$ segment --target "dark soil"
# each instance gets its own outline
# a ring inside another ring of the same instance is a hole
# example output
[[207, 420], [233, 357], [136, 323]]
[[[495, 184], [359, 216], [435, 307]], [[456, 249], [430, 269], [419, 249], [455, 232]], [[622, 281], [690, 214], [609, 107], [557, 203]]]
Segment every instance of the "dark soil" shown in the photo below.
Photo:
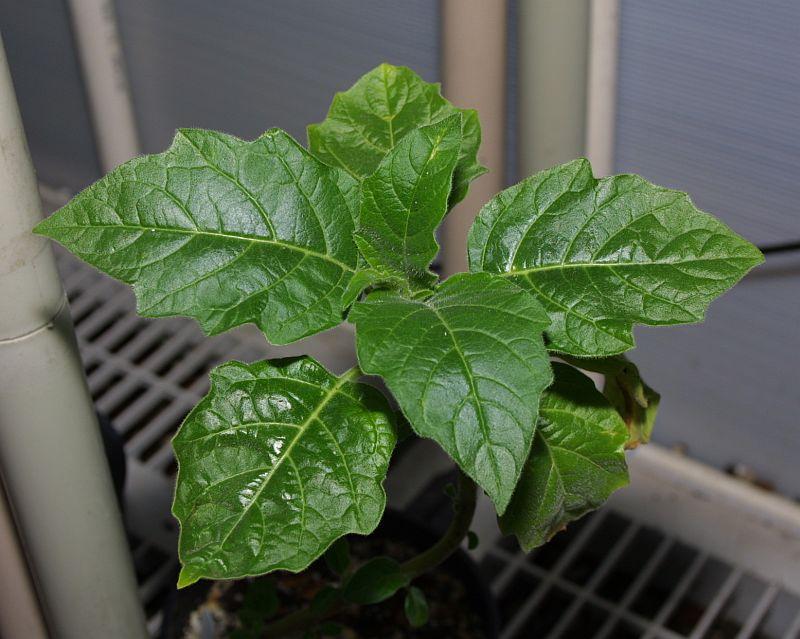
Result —
[[[313, 637], [352, 639], [492, 639], [492, 619], [485, 619], [490, 602], [486, 602], [479, 584], [466, 585], [470, 578], [466, 556], [448, 561], [446, 569], [440, 568], [413, 581], [426, 595], [430, 612], [429, 622], [420, 628], [412, 628], [406, 619], [403, 606], [405, 591], [401, 590], [388, 600], [376, 605], [348, 607], [325, 622]], [[164, 638], [201, 639], [227, 637], [240, 627], [237, 613], [241, 609], [245, 593], [253, 579], [235, 581], [202, 582], [181, 592], [172, 611], [170, 624], [180, 627], [182, 631], [165, 629]], [[331, 573], [324, 561], [318, 561], [301, 574], [279, 572], [259, 579], [273, 579], [278, 593], [278, 610], [271, 620], [308, 605], [323, 587], [337, 583], [337, 577]], [[379, 555], [388, 555], [399, 561], [407, 560], [428, 546], [427, 541], [412, 546], [412, 542], [393, 539], [395, 530], [384, 530], [369, 537], [353, 536], [349, 537], [352, 561], [356, 564]], [[329, 627], [329, 622], [334, 622], [337, 627]]]

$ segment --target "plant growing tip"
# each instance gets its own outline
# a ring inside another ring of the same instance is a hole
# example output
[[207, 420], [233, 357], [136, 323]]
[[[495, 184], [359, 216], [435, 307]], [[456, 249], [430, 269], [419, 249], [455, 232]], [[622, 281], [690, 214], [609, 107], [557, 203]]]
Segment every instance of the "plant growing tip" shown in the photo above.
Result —
[[[470, 182], [486, 170], [476, 161], [481, 135], [477, 112], [452, 105], [410, 69], [382, 64], [334, 98], [325, 121], [308, 126], [308, 149], [277, 128], [252, 141], [202, 129], [181, 129], [168, 150], [121, 164], [33, 230], [56, 240], [95, 267], [133, 287], [142, 316], [192, 316], [209, 336], [251, 322], [274, 344], [288, 344], [348, 321], [355, 325], [359, 368], [337, 377], [309, 356], [251, 363], [228, 362], [211, 371], [211, 389], [186, 418], [172, 444], [179, 464], [173, 511], [181, 524], [179, 589], [203, 579], [230, 579], [282, 570], [298, 572], [323, 555], [344, 584], [320, 590], [320, 601], [263, 627], [273, 637], [304, 630], [338, 612], [347, 602], [374, 603], [406, 587], [405, 612], [413, 627], [426, 623], [428, 601], [411, 579], [441, 563], [469, 535], [477, 485], [494, 501], [503, 531], [516, 535], [525, 550], [543, 543], [573, 520], [598, 506], [628, 481], [624, 449], [649, 441], [659, 398], [622, 354], [634, 347], [633, 327], [701, 322], [710, 303], [764, 259], [756, 248], [718, 220], [696, 208], [686, 194], [655, 185], [633, 174], [596, 179], [583, 158], [533, 175], [496, 195], [478, 212], [466, 245], [471, 270], [440, 282], [431, 268], [439, 248], [436, 230], [450, 208], [465, 197]], [[397, 438], [413, 434], [435, 440], [461, 469], [451, 528], [432, 548], [402, 565], [390, 557], [376, 557], [352, 572], [344, 535], [373, 533], [387, 504], [383, 484]], [[360, 372], [381, 377], [402, 412], [397, 413], [381, 391], [357, 380]], [[577, 368], [599, 371], [607, 377], [603, 394]], [[551, 364], [553, 354], [567, 362]]]

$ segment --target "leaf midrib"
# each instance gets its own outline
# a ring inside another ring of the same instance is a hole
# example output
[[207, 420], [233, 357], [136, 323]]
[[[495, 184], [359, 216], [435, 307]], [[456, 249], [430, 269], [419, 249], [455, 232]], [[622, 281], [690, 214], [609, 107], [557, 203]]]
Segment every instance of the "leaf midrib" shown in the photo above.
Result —
[[487, 447], [487, 452], [492, 462], [492, 468], [499, 488], [501, 484], [499, 480], [500, 476], [496, 458], [492, 448], [492, 444], [489, 434], [480, 397], [477, 390], [472, 372], [464, 354], [461, 350], [455, 337], [455, 333], [450, 327], [440, 310], [432, 305], [426, 304], [426, 306], [431, 309], [446, 330], [456, 352], [461, 360], [470, 388], [471, 393], [475, 399], [475, 405], [481, 432], [485, 443]]
[[245, 507], [228, 532], [218, 544], [218, 548], [222, 549], [228, 540], [241, 523], [244, 518], [257, 502], [263, 492], [266, 488], [277, 471], [290, 456], [292, 450], [314, 421], [319, 421], [319, 416], [325, 407], [344, 385], [359, 374], [358, 369], [354, 368], [342, 375], [337, 381], [327, 392], [320, 402], [298, 428], [298, 432], [287, 447], [283, 454], [273, 466], [258, 488], [249, 504]]
[[749, 256], [731, 256], [730, 257], [700, 258], [676, 261], [625, 262], [571, 262], [551, 264], [520, 269], [498, 272], [497, 274], [504, 277], [510, 277], [555, 270], [566, 270], [578, 268], [606, 268], [610, 269], [630, 267], [639, 268], [645, 268], [653, 266], [671, 266], [691, 264], [699, 264], [722, 261], [729, 262], [733, 260], [743, 260], [752, 261]]
[[137, 231], [148, 232], [155, 231], [163, 233], [170, 233], [183, 235], [212, 237], [251, 243], [256, 243], [275, 246], [300, 252], [329, 262], [348, 272], [355, 272], [355, 268], [327, 254], [316, 251], [284, 241], [275, 240], [254, 236], [241, 235], [203, 230], [168, 227], [151, 227], [126, 223], [124, 224], [92, 224], [88, 226], [72, 225], [60, 225], [55, 228], [77, 230], [85, 232], [87, 228], [94, 229], [107, 229]]

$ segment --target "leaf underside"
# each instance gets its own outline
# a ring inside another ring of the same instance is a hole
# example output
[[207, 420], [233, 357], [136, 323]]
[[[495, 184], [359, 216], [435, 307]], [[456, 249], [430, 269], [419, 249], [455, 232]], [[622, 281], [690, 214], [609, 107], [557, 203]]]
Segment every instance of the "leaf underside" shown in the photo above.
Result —
[[616, 354], [633, 348], [632, 324], [666, 325], [701, 321], [710, 302], [738, 281], [750, 269], [764, 260], [758, 250], [717, 220], [695, 208], [686, 194], [657, 186], [634, 174], [595, 179], [587, 160], [577, 160], [534, 175], [497, 195], [481, 210], [468, 236], [470, 270], [499, 273], [535, 295], [549, 313], [548, 347], [557, 352], [592, 357]]
[[624, 453], [627, 431], [622, 419], [589, 378], [567, 364], [553, 363], [555, 381], [542, 397], [539, 419], [533, 446], [511, 502], [500, 520], [501, 528], [505, 534], [515, 534], [523, 548], [528, 551], [544, 543], [570, 522], [603, 504], [614, 491], [629, 483]]
[[389, 293], [374, 294], [354, 306], [348, 319], [356, 325], [357, 355], [363, 372], [382, 375], [416, 434], [436, 440], [471, 478], [488, 493], [500, 513], [505, 509], [525, 461], [533, 437], [540, 395], [551, 381], [550, 364], [541, 336], [548, 319], [535, 298], [498, 276], [487, 274], [459, 274], [446, 281], [426, 300], [411, 300]]
[[54, 238], [91, 265], [135, 287], [140, 315], [154, 317], [185, 315], [197, 319], [206, 333], [215, 334], [247, 322], [254, 322], [274, 344], [285, 344], [336, 325], [341, 322], [341, 298], [357, 264], [351, 194], [342, 191], [353, 182], [314, 158], [283, 131], [273, 129], [251, 143], [218, 132], [199, 130], [180, 130], [167, 152], [135, 159], [115, 169], [37, 227], [36, 232]]
[[441, 96], [439, 85], [423, 81], [416, 73], [405, 67], [382, 64], [359, 79], [350, 89], [335, 96], [325, 121], [308, 126], [309, 150], [327, 164], [342, 169], [358, 180], [363, 180], [373, 173], [389, 151], [393, 149], [405, 135], [417, 128], [432, 124], [455, 114], [462, 114], [462, 141], [456, 166], [450, 203], [451, 207], [466, 196], [470, 182], [487, 171], [477, 162], [477, 153], [481, 140], [480, 124], [476, 110], [458, 109]]
[[309, 356], [297, 359], [223, 364], [211, 372], [212, 389], [187, 417], [173, 441], [179, 468], [173, 512], [181, 524], [179, 553], [183, 566], [180, 585], [187, 585], [200, 578], [235, 578], [282, 569], [299, 572], [322, 554], [334, 540], [349, 533], [369, 534], [378, 524], [387, 500], [382, 486], [395, 440], [391, 411], [382, 395], [372, 387], [351, 381], [352, 374], [337, 378]]

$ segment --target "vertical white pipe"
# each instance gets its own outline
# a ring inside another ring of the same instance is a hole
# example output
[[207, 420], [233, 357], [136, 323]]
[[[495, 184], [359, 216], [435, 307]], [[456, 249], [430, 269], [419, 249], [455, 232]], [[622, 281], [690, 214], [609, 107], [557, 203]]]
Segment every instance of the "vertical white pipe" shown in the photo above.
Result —
[[482, 145], [478, 156], [481, 163], [489, 168], [489, 172], [473, 182], [467, 198], [449, 213], [443, 226], [443, 270], [446, 275], [467, 270], [466, 241], [468, 231], [479, 209], [504, 186], [505, 111], [506, 101], [506, 2], [502, 0], [443, 0], [441, 4], [442, 12], [443, 87], [445, 96], [458, 107], [477, 108], [482, 126]]
[[44, 639], [48, 637], [39, 603], [31, 579], [22, 549], [19, 544], [15, 526], [4, 494], [0, 489], [0, 581], [4, 586], [0, 602], [0, 636], [9, 638]]
[[5, 54], [0, 40], [0, 253], [0, 466], [4, 486], [27, 553], [49, 629], [54, 638], [86, 638], [144, 639], [146, 632], [127, 545], [91, 399], [85, 381], [67, 307], [50, 248], [44, 240], [29, 233], [42, 214], [36, 184]]
[[596, 176], [606, 176], [614, 172], [614, 159], [617, 88], [618, 48], [619, 32], [619, 0], [593, 0], [591, 8], [590, 45], [589, 55], [586, 154], [591, 162]]
[[139, 142], [119, 34], [112, 0], [68, 0], [78, 52], [89, 101], [98, 151], [103, 171], [108, 171], [139, 154]]
[[589, 34], [589, 0], [520, 0], [518, 12], [519, 70], [519, 101], [520, 173], [525, 176], [585, 154], [588, 40]]

